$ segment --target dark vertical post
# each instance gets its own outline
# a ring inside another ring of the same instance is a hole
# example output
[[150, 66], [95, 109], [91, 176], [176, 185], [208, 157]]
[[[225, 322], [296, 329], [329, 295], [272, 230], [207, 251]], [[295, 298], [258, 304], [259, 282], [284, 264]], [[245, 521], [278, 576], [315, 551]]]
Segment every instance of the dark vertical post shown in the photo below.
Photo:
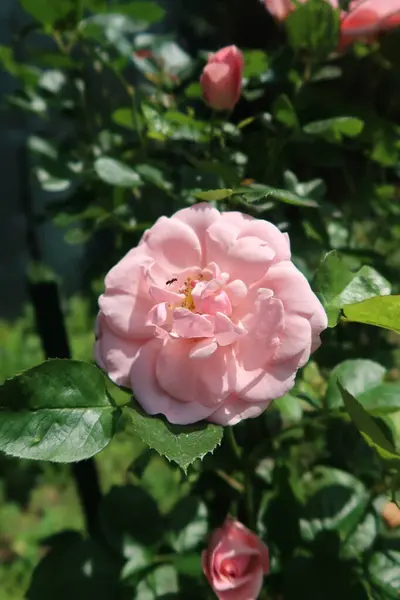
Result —
[[[67, 359], [71, 357], [64, 317], [62, 310], [57, 281], [40, 280], [29, 280], [29, 291], [34, 310], [36, 326], [46, 358], [52, 358]], [[86, 524], [89, 534], [96, 535], [98, 531], [98, 510], [101, 497], [101, 492], [98, 474], [94, 459], [89, 459], [72, 465], [72, 470], [83, 510], [85, 515]], [[26, 219], [27, 243], [31, 261], [38, 263], [41, 259], [40, 247], [36, 232], [34, 214], [32, 209], [28, 158], [25, 144], [21, 152], [21, 182], [23, 180], [22, 201]]]

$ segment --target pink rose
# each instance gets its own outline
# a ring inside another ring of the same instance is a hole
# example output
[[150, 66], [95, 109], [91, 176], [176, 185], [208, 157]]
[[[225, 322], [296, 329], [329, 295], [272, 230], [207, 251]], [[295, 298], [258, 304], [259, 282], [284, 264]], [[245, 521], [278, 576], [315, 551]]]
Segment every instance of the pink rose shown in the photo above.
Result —
[[261, 541], [259, 537], [239, 522], [228, 517], [221, 528], [215, 530], [211, 537], [207, 550], [203, 551], [202, 556], [203, 571], [219, 600], [256, 600], [261, 590], [264, 575], [269, 573], [269, 554], [267, 546]]
[[353, 0], [349, 6], [349, 10], [342, 15], [341, 24], [341, 33], [340, 48], [344, 48], [360, 38], [369, 43], [377, 38], [378, 34], [382, 32], [400, 25], [400, 0]]
[[[295, 10], [295, 4], [290, 0], [264, 0], [266, 9], [270, 12], [272, 16], [281, 21], [285, 20], [292, 11]], [[339, 0], [326, 0], [334, 9], [338, 8], [339, 4]], [[300, 3], [305, 3], [309, 0], [299, 0]]]
[[144, 234], [138, 247], [131, 250], [105, 277], [105, 292], [100, 298], [95, 355], [98, 363], [115, 383], [132, 389], [137, 400], [148, 414], [164, 414], [172, 424], [189, 424], [205, 419], [225, 425], [233, 425], [244, 419], [260, 415], [273, 399], [280, 397], [293, 387], [297, 369], [307, 362], [311, 353], [320, 345], [319, 333], [327, 327], [326, 314], [307, 281], [290, 260], [289, 238], [272, 224], [237, 212], [221, 213], [206, 202], [179, 211], [169, 218], [163, 216]]
[[207, 64], [203, 70], [200, 80], [203, 96], [206, 102], [215, 110], [232, 110], [240, 98], [244, 65], [244, 60], [242, 52], [235, 46], [230, 46], [222, 49], [215, 53], [209, 55]]

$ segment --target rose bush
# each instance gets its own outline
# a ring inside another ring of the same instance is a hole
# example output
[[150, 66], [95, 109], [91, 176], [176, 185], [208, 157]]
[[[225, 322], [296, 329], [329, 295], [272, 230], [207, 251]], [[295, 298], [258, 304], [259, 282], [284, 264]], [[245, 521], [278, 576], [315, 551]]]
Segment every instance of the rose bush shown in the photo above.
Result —
[[106, 276], [104, 294], [100, 297], [96, 351], [97, 362], [117, 385], [131, 387], [138, 401], [148, 414], [164, 414], [171, 423], [186, 424], [205, 419], [224, 425], [232, 425], [246, 418], [258, 416], [272, 400], [283, 395], [293, 387], [297, 370], [304, 365], [320, 343], [319, 335], [327, 326], [326, 313], [305, 278], [292, 263], [288, 235], [279, 231], [273, 224], [236, 212], [221, 213], [207, 204], [199, 204], [178, 212], [170, 218], [162, 217], [144, 234], [138, 247], [131, 250]]
[[209, 55], [207, 64], [203, 70], [200, 80], [203, 96], [206, 102], [215, 110], [232, 110], [240, 98], [244, 65], [243, 53], [235, 46], [230, 46], [221, 49], [214, 54]]
[[255, 600], [258, 596], [262, 586], [263, 578], [269, 571], [269, 554], [267, 546], [261, 541], [259, 537], [237, 520], [227, 517], [222, 527], [213, 532], [207, 550], [203, 551], [202, 556], [203, 570], [211, 586], [219, 600]]

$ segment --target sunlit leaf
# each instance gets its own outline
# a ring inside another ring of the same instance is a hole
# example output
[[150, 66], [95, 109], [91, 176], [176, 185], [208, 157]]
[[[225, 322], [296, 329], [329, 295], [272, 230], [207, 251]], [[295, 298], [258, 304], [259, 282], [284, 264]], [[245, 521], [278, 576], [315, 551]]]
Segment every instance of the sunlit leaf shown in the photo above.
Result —
[[96, 159], [94, 166], [96, 172], [99, 178], [111, 185], [130, 188], [142, 185], [142, 181], [139, 175], [127, 165], [117, 160], [110, 157], [103, 156]]
[[111, 441], [119, 411], [110, 398], [106, 389], [104, 377], [100, 370], [93, 364], [71, 360], [50, 360], [6, 381], [0, 388], [0, 450], [7, 454], [21, 458], [59, 462], [73, 462], [88, 458], [99, 452]]
[[371, 267], [365, 266], [355, 273], [349, 269], [343, 256], [335, 251], [331, 251], [325, 256], [316, 274], [316, 287], [328, 315], [328, 325], [333, 328], [336, 324], [340, 315], [340, 310], [347, 305], [380, 295], [385, 296], [390, 293], [391, 289], [390, 283], [375, 270]]
[[357, 398], [365, 393], [381, 385], [387, 370], [378, 363], [372, 361], [367, 359], [354, 359], [352, 360], [347, 360], [338, 364], [329, 374], [326, 394], [325, 399], [326, 405], [331, 409], [342, 406], [342, 396], [337, 384], [338, 379], [344, 387], [353, 395]]
[[233, 194], [233, 189], [220, 189], [218, 190], [211, 190], [202, 192], [198, 192], [195, 194], [198, 199], [208, 201], [215, 201], [222, 200], [229, 197]]
[[202, 544], [208, 530], [207, 506], [192, 496], [188, 496], [176, 504], [168, 517], [171, 544], [177, 552], [184, 552], [189, 550], [193, 550], [201, 544]]
[[169, 424], [164, 417], [147, 415], [136, 403], [132, 403], [132, 408], [129, 412], [132, 420], [134, 430], [143, 442], [171, 461], [176, 463], [186, 472], [188, 468], [195, 460], [200, 459], [220, 445], [223, 434], [223, 427], [207, 422], [202, 422], [194, 425], [180, 426]]
[[303, 127], [303, 131], [308, 134], [326, 136], [328, 133], [328, 139], [330, 139], [329, 134], [333, 135], [333, 137], [339, 141], [342, 136], [350, 137], [354, 137], [358, 135], [362, 132], [364, 126], [364, 122], [358, 118], [343, 116], [341, 117], [336, 117], [309, 123]]
[[375, 449], [383, 460], [388, 461], [389, 464], [400, 468], [400, 455], [397, 454], [392, 442], [388, 440], [382, 429], [355, 398], [341, 384], [339, 380], [337, 384], [341, 393], [345, 407], [352, 420], [369, 446]]
[[400, 333], [400, 295], [390, 295], [392, 296], [373, 297], [354, 304], [349, 304], [343, 307], [343, 317], [349, 321], [372, 325], [388, 329]]

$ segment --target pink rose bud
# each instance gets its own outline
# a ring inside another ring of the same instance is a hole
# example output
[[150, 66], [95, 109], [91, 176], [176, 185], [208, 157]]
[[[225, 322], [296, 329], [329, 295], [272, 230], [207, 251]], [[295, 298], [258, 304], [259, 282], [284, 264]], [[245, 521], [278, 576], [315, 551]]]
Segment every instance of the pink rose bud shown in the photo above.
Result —
[[202, 554], [202, 564], [204, 573], [209, 583], [219, 600], [254, 600], [258, 597], [262, 587], [263, 578], [269, 571], [269, 554], [267, 546], [263, 543], [257, 535], [248, 529], [240, 522], [227, 517], [222, 527], [213, 532], [207, 549]]
[[242, 52], [235, 46], [230, 46], [222, 49], [215, 53], [209, 55], [208, 62], [203, 71], [200, 80], [203, 96], [206, 102], [215, 110], [232, 110], [240, 98], [244, 65], [244, 60]]
[[350, 3], [348, 11], [342, 14], [341, 25], [341, 33], [340, 48], [346, 47], [357, 40], [362, 40], [365, 42], [372, 42], [376, 39], [380, 33], [396, 27], [400, 25], [400, 0], [354, 0]]
[[97, 362], [117, 385], [131, 388], [138, 402], [149, 415], [162, 414], [173, 424], [190, 424], [205, 419], [224, 425], [233, 425], [244, 419], [260, 415], [273, 400], [286, 394], [294, 385], [297, 370], [306, 364], [312, 352], [320, 345], [320, 333], [328, 326], [325, 311], [304, 276], [291, 261], [289, 238], [271, 223], [237, 212], [221, 212], [207, 203], [201, 203], [179, 211], [169, 218], [163, 216], [144, 234], [138, 246], [130, 251], [105, 277], [105, 293], [100, 297], [95, 354]]
[[388, 502], [383, 508], [381, 514], [382, 518], [386, 523], [387, 527], [392, 528], [396, 528], [400, 526], [400, 510], [397, 505], [393, 502]]
[[[280, 21], [285, 20], [292, 11], [295, 10], [295, 4], [290, 0], [264, 0], [266, 9], [270, 12], [273, 17]], [[339, 0], [326, 0], [334, 9], [338, 8], [339, 4]], [[309, 0], [299, 0], [300, 3], [305, 3]]]

